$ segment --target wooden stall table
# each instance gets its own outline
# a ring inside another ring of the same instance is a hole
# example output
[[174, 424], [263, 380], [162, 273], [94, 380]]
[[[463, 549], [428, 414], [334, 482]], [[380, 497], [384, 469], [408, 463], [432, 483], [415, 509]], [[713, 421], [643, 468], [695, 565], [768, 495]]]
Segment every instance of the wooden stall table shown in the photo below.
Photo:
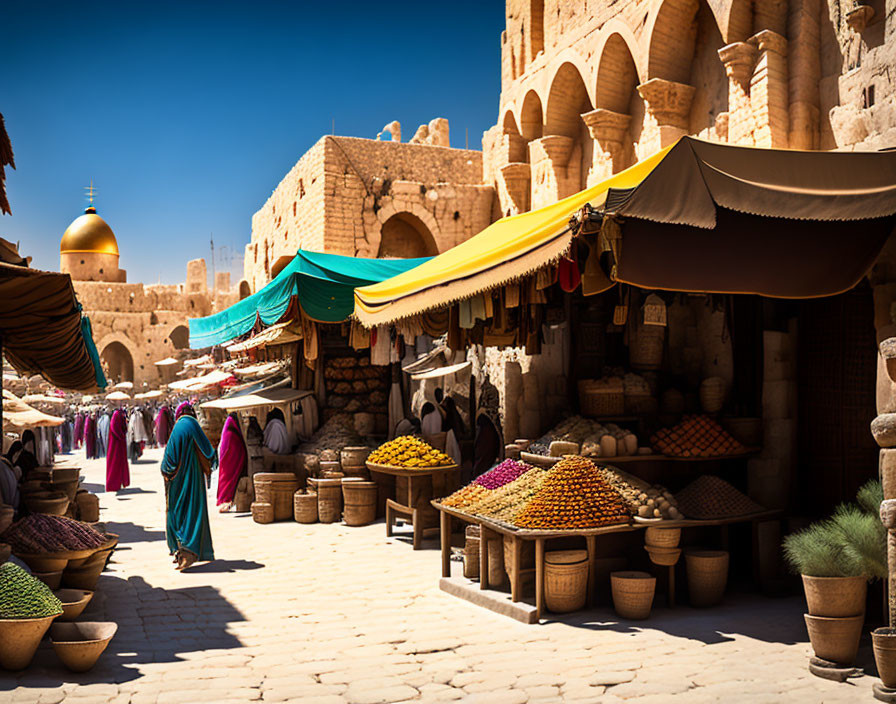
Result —
[[457, 471], [457, 465], [425, 468], [403, 468], [373, 463], [368, 461], [367, 466], [372, 475], [385, 475], [394, 477], [396, 489], [394, 499], [386, 498], [386, 535], [391, 538], [395, 519], [400, 516], [410, 521], [413, 528], [413, 550], [420, 549], [425, 529], [433, 528], [439, 531], [439, 525], [435, 513], [430, 505], [436, 492], [443, 492], [449, 475]]
[[[694, 519], [666, 520], [655, 523], [642, 523], [620, 524], [589, 529], [569, 530], [542, 530], [516, 529], [505, 524], [462, 512], [433, 500], [432, 504], [440, 513], [441, 523], [442, 577], [450, 577], [450, 519], [455, 517], [465, 522], [480, 526], [480, 590], [488, 589], [488, 541], [509, 536], [513, 553], [510, 563], [511, 601], [516, 602], [521, 600], [521, 584], [523, 572], [520, 559], [523, 541], [535, 541], [535, 553], [536, 616], [540, 619], [544, 609], [544, 565], [545, 543], [549, 539], [576, 537], [585, 538], [588, 557], [587, 607], [592, 607], [596, 581], [596, 541], [599, 536], [613, 533], [628, 532], [653, 527], [666, 529], [715, 526], [726, 527], [733, 524], [750, 522], [752, 526], [752, 539], [754, 579], [758, 582], [758, 527], [760, 523], [783, 518], [783, 511], [773, 510], [727, 518], [702, 520]], [[667, 597], [670, 608], [675, 605], [675, 565], [667, 567], [668, 578]]]

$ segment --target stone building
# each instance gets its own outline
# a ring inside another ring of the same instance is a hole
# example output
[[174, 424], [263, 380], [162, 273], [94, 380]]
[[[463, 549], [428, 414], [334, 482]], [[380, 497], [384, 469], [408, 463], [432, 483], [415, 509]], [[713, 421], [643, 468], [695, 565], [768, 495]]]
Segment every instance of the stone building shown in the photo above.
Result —
[[[497, 219], [552, 203], [627, 167], [685, 135], [742, 145], [803, 149], [876, 149], [896, 144], [896, 15], [878, 0], [623, 0], [506, 0], [506, 28], [501, 37], [501, 85], [497, 123], [483, 135], [482, 152], [448, 148], [447, 124], [437, 121], [420, 127], [409, 144], [402, 144], [397, 121], [385, 127], [393, 142], [324, 136], [299, 160], [252, 219], [252, 239], [246, 250], [240, 296], [256, 291], [283, 267], [298, 247], [357, 256], [416, 256], [444, 251]], [[506, 435], [532, 437], [543, 431], [568, 396], [565, 361], [570, 337], [562, 324], [549, 330], [543, 354], [532, 357], [519, 350], [476, 349], [477, 369], [498, 388]]]
[[229, 273], [218, 273], [214, 290], [208, 289], [205, 259], [188, 261], [186, 283], [174, 285], [145, 285], [141, 283], [127, 283], [126, 270], [119, 268], [119, 250], [117, 240], [112, 230], [92, 205], [65, 230], [60, 247], [60, 267], [62, 272], [71, 274], [78, 299], [91, 319], [94, 339], [110, 382], [133, 381], [137, 390], [156, 386], [162, 381], [160, 369], [153, 363], [164, 358], [184, 356], [189, 348], [188, 318], [208, 315], [235, 302], [237, 292], [230, 292]]

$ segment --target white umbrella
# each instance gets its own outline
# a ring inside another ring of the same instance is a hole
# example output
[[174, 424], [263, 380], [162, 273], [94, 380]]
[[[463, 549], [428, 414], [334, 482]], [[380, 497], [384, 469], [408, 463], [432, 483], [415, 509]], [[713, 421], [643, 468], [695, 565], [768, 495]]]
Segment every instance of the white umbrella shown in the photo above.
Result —
[[123, 392], [119, 391], [114, 391], [106, 395], [106, 400], [112, 401], [116, 401], [131, 400], [131, 397], [127, 394]]

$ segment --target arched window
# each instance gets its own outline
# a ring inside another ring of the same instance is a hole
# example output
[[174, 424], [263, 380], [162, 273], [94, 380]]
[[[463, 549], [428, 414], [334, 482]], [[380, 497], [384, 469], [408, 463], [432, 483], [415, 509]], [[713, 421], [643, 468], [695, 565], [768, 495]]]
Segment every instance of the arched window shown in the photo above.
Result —
[[175, 349], [189, 349], [189, 331], [187, 326], [181, 325], [175, 328], [169, 335], [170, 340]]
[[110, 378], [116, 383], [124, 381], [134, 381], [134, 365], [132, 357], [125, 345], [117, 341], [112, 341], [103, 350], [101, 354], [101, 358], [108, 370]]
[[437, 254], [438, 250], [434, 238], [425, 224], [417, 216], [403, 211], [392, 216], [382, 226], [380, 243], [377, 258], [407, 258], [431, 256]]

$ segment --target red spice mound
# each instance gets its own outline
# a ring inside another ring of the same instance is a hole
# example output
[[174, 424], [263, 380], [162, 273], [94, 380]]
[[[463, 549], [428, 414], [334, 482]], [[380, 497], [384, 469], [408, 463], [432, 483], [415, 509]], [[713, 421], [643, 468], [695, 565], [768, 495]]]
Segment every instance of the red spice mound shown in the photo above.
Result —
[[0, 541], [9, 544], [14, 552], [34, 554], [63, 551], [71, 551], [89, 549], [98, 547], [106, 542], [106, 537], [85, 523], [60, 516], [41, 514], [32, 514], [11, 525], [0, 537]]
[[684, 416], [680, 423], [673, 427], [659, 430], [650, 440], [654, 449], [668, 456], [681, 457], [711, 457], [731, 455], [744, 452], [746, 448], [723, 429], [715, 420], [703, 415]]

